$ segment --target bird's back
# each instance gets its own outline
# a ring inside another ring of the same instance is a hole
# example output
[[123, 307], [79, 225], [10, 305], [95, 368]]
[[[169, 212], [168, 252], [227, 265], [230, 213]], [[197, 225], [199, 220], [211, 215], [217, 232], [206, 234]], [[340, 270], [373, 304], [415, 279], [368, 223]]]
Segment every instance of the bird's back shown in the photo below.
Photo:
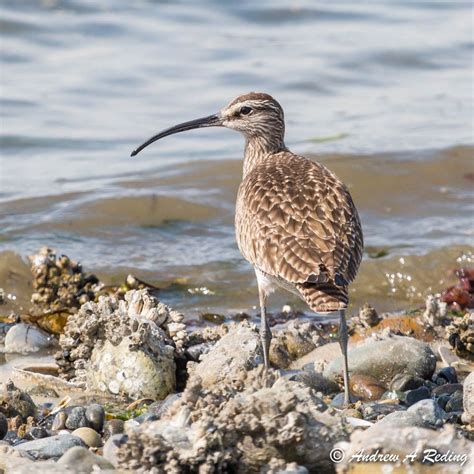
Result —
[[243, 255], [260, 271], [269, 276], [294, 286], [313, 310], [321, 312], [342, 309], [347, 306], [347, 286], [355, 277], [362, 257], [363, 245], [362, 229], [357, 211], [347, 188], [335, 175], [324, 166], [293, 154], [287, 150], [269, 155], [249, 170], [239, 188], [236, 210], [236, 232], [238, 245]]

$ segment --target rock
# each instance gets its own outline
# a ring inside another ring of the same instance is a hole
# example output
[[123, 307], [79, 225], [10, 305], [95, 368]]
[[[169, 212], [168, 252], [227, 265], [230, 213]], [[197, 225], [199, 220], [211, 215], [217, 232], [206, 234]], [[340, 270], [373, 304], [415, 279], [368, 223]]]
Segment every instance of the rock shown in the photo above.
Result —
[[317, 346], [321, 344], [322, 340], [317, 327], [314, 323], [305, 321], [292, 320], [287, 324], [285, 328], [279, 331], [274, 331], [270, 348], [270, 361], [276, 366], [280, 368], [287, 368], [293, 360], [300, 358], [313, 350]]
[[38, 439], [45, 438], [49, 436], [49, 434], [45, 427], [39, 426], [35, 426], [28, 431], [25, 437], [26, 439], [33, 440]]
[[[337, 468], [338, 473], [349, 472], [362, 473], [411, 472], [415, 473], [429, 472], [433, 469], [440, 473], [452, 474], [469, 473], [473, 471], [474, 457], [474, 444], [458, 436], [453, 425], [447, 425], [441, 430], [435, 432], [429, 429], [408, 427], [397, 427], [393, 426], [389, 429], [380, 422], [365, 430], [355, 430], [350, 438], [350, 442], [339, 442], [336, 447], [343, 450], [344, 456]], [[414, 453], [416, 458], [408, 464], [400, 462], [400, 468], [392, 461], [386, 462], [359, 462], [354, 460], [359, 452], [365, 455], [389, 453], [402, 461]], [[424, 457], [435, 453], [446, 456], [456, 454], [458, 458], [450, 462], [443, 462], [435, 466], [428, 466], [421, 463]]]
[[104, 426], [104, 439], [107, 439], [106, 440], [110, 437], [114, 435], [123, 433], [124, 431], [124, 421], [119, 419], [111, 419], [106, 422]]
[[111, 342], [107, 341], [99, 348], [94, 349], [91, 358], [91, 363], [86, 375], [88, 388], [108, 391], [113, 394], [120, 394], [134, 399], [145, 398], [164, 398], [175, 389], [175, 366], [172, 347], [166, 345], [165, 339], [161, 335], [156, 326], [143, 335], [153, 347], [155, 352], [151, 355], [146, 349], [131, 351], [132, 340], [128, 337], [123, 339], [118, 346], [114, 346]]
[[409, 407], [407, 411], [398, 411], [387, 415], [380, 421], [376, 424], [381, 424], [399, 427], [408, 426], [412, 426], [436, 429], [443, 425], [446, 414], [432, 399], [426, 399], [420, 401]]
[[355, 409], [346, 409], [342, 410], [342, 416], [346, 417], [362, 419], [362, 415], [359, 410]]
[[[384, 384], [389, 384], [396, 374], [406, 374], [415, 376], [425, 379], [430, 379], [436, 367], [436, 358], [428, 345], [413, 338], [400, 336], [393, 336], [387, 339], [377, 340], [366, 340], [361, 344], [349, 350], [349, 368], [351, 375], [356, 374], [369, 375]], [[329, 378], [333, 379], [342, 377], [342, 355], [326, 367], [324, 375]]]
[[315, 371], [319, 371], [321, 366], [334, 359], [340, 356], [341, 352], [339, 343], [335, 342], [334, 343], [330, 343], [317, 347], [309, 353], [297, 360], [292, 363], [289, 368], [292, 369], [300, 369], [310, 364], [312, 365]]
[[425, 310], [423, 314], [423, 318], [426, 323], [431, 326], [435, 327], [442, 323], [446, 319], [447, 315], [447, 302], [441, 301], [441, 297], [438, 293], [438, 295], [428, 295], [426, 299], [425, 306]]
[[333, 468], [328, 455], [335, 441], [342, 436], [342, 427], [335, 418], [319, 411], [320, 402], [312, 390], [300, 383], [279, 378], [275, 371], [269, 370], [264, 381], [262, 366], [249, 372], [244, 372], [241, 379], [216, 383], [205, 388], [196, 376], [190, 379], [182, 397], [162, 419], [141, 425], [128, 433], [129, 440], [118, 449], [117, 456], [120, 468], [149, 472], [157, 470], [181, 472], [191, 464], [196, 472], [263, 472], [272, 459], [290, 459], [312, 472], [326, 472]]
[[445, 409], [446, 412], [454, 412], [463, 411], [463, 392], [461, 391], [455, 391], [451, 396], [446, 404]]
[[100, 435], [94, 430], [90, 428], [86, 427], [82, 427], [72, 431], [72, 435], [76, 436], [82, 439], [87, 446], [92, 447], [102, 447], [102, 441]]
[[105, 417], [105, 411], [102, 405], [95, 403], [88, 406], [85, 413], [87, 421], [89, 422], [89, 426], [99, 433], [102, 431], [104, 423]]
[[446, 395], [450, 395], [457, 391], [462, 391], [463, 389], [463, 385], [459, 383], [449, 383], [435, 387], [432, 391], [433, 395], [439, 396]]
[[213, 348], [206, 354], [202, 358], [201, 362], [191, 369], [190, 379], [195, 375], [199, 376], [202, 387], [207, 388], [221, 381], [228, 379], [236, 379], [243, 376], [247, 372], [263, 362], [262, 357], [261, 346], [258, 332], [255, 327], [244, 321], [234, 329], [217, 342]]
[[474, 424], [474, 372], [471, 372], [464, 381], [463, 388], [463, 406], [464, 412], [462, 416], [463, 422], [469, 424]]
[[103, 450], [103, 454], [104, 458], [108, 460], [116, 468], [118, 465], [117, 453], [120, 447], [125, 444], [128, 440], [128, 436], [124, 434], [116, 434], [109, 437], [104, 445]]
[[434, 378], [436, 379], [440, 379], [446, 383], [454, 384], [458, 382], [457, 374], [455, 368], [451, 367], [444, 367], [438, 372]]
[[199, 361], [201, 356], [208, 352], [213, 345], [213, 343], [207, 342], [203, 343], [196, 344], [187, 348], [186, 354], [190, 357], [189, 358], [197, 362]]
[[333, 381], [325, 377], [320, 373], [315, 371], [312, 365], [305, 370], [298, 370], [295, 374], [291, 375], [289, 379], [300, 382], [311, 388], [316, 392], [320, 392], [324, 395], [328, 395], [336, 393], [340, 390], [339, 385]]
[[70, 430], [76, 430], [77, 428], [84, 427], [88, 427], [88, 421], [86, 417], [86, 409], [82, 407], [73, 407], [69, 413], [65, 423], [65, 427]]
[[[174, 354], [182, 355], [188, 338], [183, 315], [172, 310], [158, 301], [145, 290], [131, 290], [125, 294], [125, 301], [114, 297], [100, 297], [97, 303], [89, 302], [81, 306], [79, 312], [69, 320], [59, 342], [62, 349], [55, 354], [61, 376], [76, 383], [87, 382], [88, 386], [116, 394], [121, 393], [132, 398], [151, 398], [164, 398], [175, 386], [175, 371]], [[142, 371], [133, 364], [142, 364], [143, 377], [139, 376]], [[131, 379], [128, 384], [123, 378]]]
[[420, 401], [421, 400], [427, 399], [431, 397], [431, 393], [427, 386], [423, 386], [413, 390], [408, 390], [405, 394], [405, 403], [407, 406], [411, 406]]
[[57, 342], [55, 338], [39, 328], [24, 323], [20, 323], [11, 327], [7, 333], [5, 339], [5, 343], [4, 351], [7, 353], [20, 353], [24, 354], [48, 349], [56, 346]]
[[0, 413], [0, 440], [2, 440], [4, 438], [8, 431], [8, 423], [7, 419], [4, 414]]
[[34, 417], [36, 413], [36, 406], [31, 398], [27, 393], [20, 390], [10, 381], [0, 384], [0, 412], [9, 418], [17, 416], [21, 417], [21, 418], [24, 423], [29, 416]]
[[361, 398], [363, 400], [378, 400], [385, 393], [386, 389], [380, 382], [372, 377], [366, 375], [356, 374], [350, 377], [350, 383], [351, 393], [356, 396]]
[[115, 468], [108, 460], [101, 456], [95, 454], [83, 447], [71, 447], [57, 462], [58, 465], [73, 469], [82, 474], [96, 472], [97, 467], [102, 470], [111, 470]]
[[79, 437], [68, 434], [62, 434], [26, 442], [15, 446], [15, 449], [22, 453], [24, 453], [34, 459], [57, 459], [63, 455], [66, 451], [75, 446], [81, 446], [85, 447], [85, 443]]
[[422, 378], [410, 375], [400, 373], [395, 375], [391, 382], [389, 386], [391, 390], [396, 391], [400, 391], [404, 392], [408, 390], [412, 390], [416, 389], [420, 387], [424, 384], [424, 380]]
[[66, 427], [66, 421], [68, 417], [65, 411], [60, 411], [55, 415], [51, 426], [51, 430], [54, 432], [57, 432], [65, 429]]

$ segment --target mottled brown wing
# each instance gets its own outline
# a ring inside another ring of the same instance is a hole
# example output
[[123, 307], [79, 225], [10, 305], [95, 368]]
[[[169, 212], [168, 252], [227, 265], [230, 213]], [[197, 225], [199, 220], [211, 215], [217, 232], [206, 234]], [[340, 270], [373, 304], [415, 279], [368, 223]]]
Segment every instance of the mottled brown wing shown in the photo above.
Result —
[[251, 170], [240, 186], [236, 209], [236, 230], [238, 245], [243, 255], [258, 269], [268, 274], [282, 278], [292, 283], [315, 283], [332, 282], [339, 286], [345, 286], [354, 279], [362, 257], [363, 245], [362, 232], [358, 214], [348, 190], [338, 178], [324, 166], [287, 152], [283, 152], [268, 158]]

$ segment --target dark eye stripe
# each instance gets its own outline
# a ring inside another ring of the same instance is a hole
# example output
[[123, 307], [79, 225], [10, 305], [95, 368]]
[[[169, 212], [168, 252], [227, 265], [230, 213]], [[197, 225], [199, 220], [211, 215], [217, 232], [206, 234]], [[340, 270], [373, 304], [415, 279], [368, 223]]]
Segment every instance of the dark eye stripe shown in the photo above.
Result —
[[240, 110], [240, 114], [243, 115], [247, 115], [251, 113], [252, 112], [252, 108], [247, 106], [243, 106]]

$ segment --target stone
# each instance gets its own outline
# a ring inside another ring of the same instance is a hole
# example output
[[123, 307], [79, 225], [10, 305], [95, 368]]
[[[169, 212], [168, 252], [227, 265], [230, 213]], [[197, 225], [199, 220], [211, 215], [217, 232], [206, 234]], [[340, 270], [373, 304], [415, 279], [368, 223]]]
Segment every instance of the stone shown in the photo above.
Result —
[[117, 345], [113, 345], [110, 341], [106, 341], [99, 347], [94, 348], [87, 371], [86, 378], [88, 388], [122, 395], [134, 399], [147, 398], [160, 399], [164, 398], [170, 393], [174, 391], [176, 382], [175, 377], [176, 368], [174, 360], [174, 349], [166, 343], [166, 339], [162, 332], [154, 323], [149, 321], [145, 336], [149, 345], [153, 346], [153, 352], [149, 351], [145, 345], [133, 350], [130, 349], [133, 344], [131, 337], [126, 337]]
[[265, 373], [262, 366], [241, 374], [243, 378], [222, 381], [204, 388], [197, 376], [190, 379], [181, 398], [162, 419], [141, 425], [128, 433], [128, 441], [118, 449], [117, 456], [120, 468], [153, 473], [159, 469], [165, 472], [183, 472], [189, 464], [198, 472], [265, 472], [272, 458], [290, 459], [311, 472], [330, 472], [333, 468], [329, 458], [329, 453], [336, 440], [342, 437], [343, 426], [336, 418], [319, 411], [321, 403], [313, 390], [300, 383], [287, 380], [271, 369]]
[[167, 396], [164, 400], [155, 402], [149, 405], [147, 409], [147, 413], [154, 415], [157, 419], [161, 418], [170, 408], [175, 402], [181, 398], [181, 393], [175, 393]]
[[24, 354], [28, 353], [37, 352], [41, 350], [46, 350], [56, 346], [57, 342], [54, 337], [39, 328], [23, 323], [18, 323], [10, 328], [5, 337], [4, 350], [7, 353], [20, 353]]
[[33, 440], [38, 439], [45, 438], [49, 436], [49, 434], [45, 427], [39, 426], [35, 426], [28, 431], [25, 437], [26, 439]]
[[[292, 363], [289, 368], [292, 369], [300, 369], [306, 366], [312, 365], [314, 370], [319, 371], [319, 367], [326, 364], [328, 362], [335, 359], [341, 355], [340, 345], [337, 341], [333, 343], [328, 343], [317, 347], [309, 353], [293, 362]], [[349, 344], [349, 349], [351, 346]]]
[[95, 448], [102, 446], [102, 441], [100, 435], [96, 431], [91, 428], [86, 427], [82, 427], [72, 431], [72, 435], [76, 436], [82, 439], [87, 446]]
[[454, 412], [463, 411], [463, 392], [461, 391], [455, 391], [450, 397], [446, 404], [445, 409], [446, 412]]
[[43, 438], [19, 444], [15, 446], [15, 449], [22, 453], [24, 453], [34, 459], [58, 459], [68, 450], [72, 447], [77, 446], [81, 446], [85, 447], [85, 443], [79, 437], [68, 434], [60, 434], [51, 437]]
[[104, 439], [108, 439], [109, 437], [114, 435], [116, 434], [120, 434], [124, 432], [124, 421], [119, 419], [113, 419], [106, 421], [106, 422], [104, 426]]
[[388, 414], [376, 424], [383, 424], [391, 427], [394, 426], [399, 427], [408, 426], [412, 426], [436, 429], [443, 426], [446, 414], [439, 406], [436, 402], [431, 399], [424, 399], [409, 407], [407, 411], [398, 411]]
[[34, 417], [36, 413], [36, 406], [30, 396], [16, 387], [10, 380], [8, 382], [0, 384], [0, 412], [9, 418], [19, 416], [24, 423], [29, 416]]
[[70, 430], [74, 430], [81, 427], [88, 427], [88, 421], [86, 417], [86, 409], [83, 407], [73, 407], [69, 413], [65, 423], [65, 427]]
[[62, 410], [57, 413], [54, 417], [51, 427], [52, 432], [57, 432], [65, 429], [66, 427], [66, 421], [68, 417], [66, 412]]
[[297, 370], [294, 374], [290, 376], [290, 380], [298, 381], [306, 385], [311, 388], [316, 392], [320, 392], [324, 395], [328, 395], [333, 394], [339, 392], [340, 388], [338, 384], [331, 380], [325, 377], [320, 373], [315, 371], [312, 364], [304, 369], [306, 370]]
[[2, 440], [4, 438], [8, 431], [8, 421], [4, 414], [0, 413], [0, 440]]
[[418, 402], [418, 401], [430, 398], [431, 394], [430, 390], [425, 386], [423, 386], [413, 390], [408, 390], [405, 394], [405, 403], [407, 406], [411, 406]]
[[[367, 340], [355, 347], [349, 349], [349, 368], [351, 375], [356, 374], [369, 375], [383, 384], [389, 384], [396, 374], [401, 373], [419, 377], [423, 379], [430, 379], [436, 367], [436, 358], [428, 345], [411, 337], [393, 336], [388, 338], [379, 340]], [[323, 372], [326, 377], [333, 379], [342, 377], [342, 365], [343, 361], [342, 356], [329, 364]]]
[[453, 384], [458, 382], [457, 374], [455, 368], [453, 367], [444, 367], [437, 373], [435, 378], [437, 379], [441, 379], [448, 383]]
[[447, 383], [433, 388], [432, 391], [433, 395], [439, 396], [444, 395], [450, 395], [457, 391], [462, 391], [463, 389], [463, 385], [459, 383]]
[[462, 422], [469, 424], [474, 424], [474, 372], [471, 372], [464, 381], [463, 386], [463, 406], [464, 412], [462, 416]]
[[367, 400], [371, 401], [380, 399], [385, 392], [387, 388], [377, 380], [367, 375], [356, 374], [351, 376], [350, 383], [351, 393], [356, 396], [361, 398], [363, 400], [367, 401]]
[[128, 440], [128, 435], [121, 433], [123, 434], [115, 434], [109, 437], [104, 445], [103, 450], [103, 454], [104, 458], [108, 460], [116, 468], [118, 465], [117, 453], [120, 447], [125, 444]]
[[400, 391], [404, 392], [408, 390], [413, 390], [418, 388], [424, 384], [424, 380], [422, 378], [410, 375], [400, 373], [395, 375], [389, 385], [390, 389], [394, 391]]
[[57, 462], [57, 465], [73, 469], [77, 472], [83, 474], [96, 472], [96, 468], [103, 470], [113, 470], [114, 466], [109, 461], [103, 457], [95, 454], [83, 447], [71, 447]]
[[105, 411], [102, 405], [97, 403], [93, 403], [87, 407], [85, 414], [86, 418], [89, 423], [89, 426], [97, 432], [101, 432], [103, 428], [105, 417]]
[[207, 388], [217, 383], [227, 379], [235, 379], [240, 377], [246, 372], [263, 363], [259, 334], [256, 327], [251, 327], [245, 320], [234, 329], [217, 342], [211, 350], [203, 356], [201, 362], [197, 364], [191, 370], [190, 378], [198, 376], [203, 387]]

